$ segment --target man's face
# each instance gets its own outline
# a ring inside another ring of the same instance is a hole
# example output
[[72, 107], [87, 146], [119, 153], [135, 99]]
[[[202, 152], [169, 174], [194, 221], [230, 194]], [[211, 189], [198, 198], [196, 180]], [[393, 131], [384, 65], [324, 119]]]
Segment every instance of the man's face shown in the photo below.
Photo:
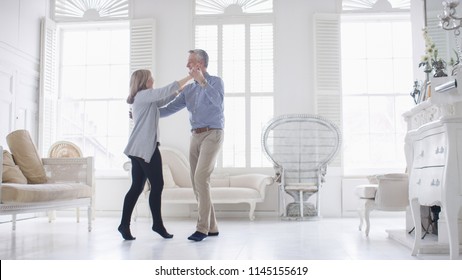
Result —
[[203, 63], [197, 59], [195, 53], [194, 55], [193, 53], [189, 55], [188, 60], [186, 67], [191, 71], [194, 68], [198, 68], [202, 70], [203, 72]]

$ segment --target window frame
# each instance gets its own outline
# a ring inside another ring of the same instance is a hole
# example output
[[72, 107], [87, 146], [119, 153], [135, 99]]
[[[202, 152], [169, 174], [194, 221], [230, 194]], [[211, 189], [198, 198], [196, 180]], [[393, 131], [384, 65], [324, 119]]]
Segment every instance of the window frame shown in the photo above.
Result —
[[[194, 15], [192, 29], [193, 36], [192, 40], [194, 46], [196, 43], [196, 26], [212, 25], [217, 27], [219, 36], [218, 41], [218, 50], [217, 73], [211, 73], [221, 77], [223, 73], [222, 38], [222, 29], [224, 25], [237, 24], [241, 24], [245, 25], [246, 48], [245, 55], [245, 64], [247, 70], [245, 76], [245, 92], [241, 93], [231, 93], [228, 97], [244, 97], [246, 118], [245, 123], [246, 138], [245, 141], [245, 166], [239, 167], [223, 167], [223, 148], [217, 158], [217, 170], [224, 170], [234, 172], [248, 172], [250, 168], [254, 172], [264, 172], [273, 167], [269, 166], [251, 166], [252, 162], [251, 156], [252, 152], [251, 133], [251, 119], [252, 115], [251, 108], [251, 101], [252, 97], [272, 97], [273, 101], [273, 116], [274, 114], [274, 100], [275, 94], [273, 85], [273, 92], [251, 92], [250, 85], [251, 74], [250, 73], [250, 26], [254, 24], [271, 24], [273, 31], [273, 45], [272, 49], [273, 55], [273, 82], [274, 84], [274, 37], [275, 23], [273, 14], [250, 14], [232, 15], [223, 14], [219, 15]], [[227, 97], [226, 92], [226, 83], [225, 86], [225, 102]], [[260, 146], [261, 144], [261, 139], [257, 139]], [[225, 136], [226, 134], [226, 124], [225, 126]], [[225, 108], [226, 111], [226, 103]]]
[[[341, 25], [346, 22], [375, 22], [385, 21], [389, 22], [392, 21], [396, 22], [403, 21], [410, 21], [410, 14], [408, 11], [393, 13], [377, 13], [359, 14], [357, 13], [341, 14]], [[344, 176], [352, 176], [376, 174], [387, 173], [401, 173], [405, 171], [406, 165], [404, 154], [404, 136], [407, 131], [403, 131], [403, 152], [402, 150], [404, 162], [402, 166], [374, 167], [348, 167], [345, 163], [347, 159], [344, 153], [343, 170]], [[345, 94], [345, 92], [342, 88], [342, 101], [347, 97], [394, 97], [394, 108], [395, 112], [393, 116], [397, 116], [396, 111], [396, 98], [399, 97], [409, 96], [408, 92], [402, 93], [395, 92], [388, 94], [375, 94], [371, 93], [351, 94]], [[398, 135], [396, 124], [398, 120], [395, 120], [393, 135]], [[395, 150], [399, 147], [398, 143], [394, 143]], [[400, 120], [405, 128], [404, 120], [402, 117]], [[344, 102], [342, 102], [342, 110], [344, 110], [345, 106]], [[410, 81], [410, 89], [412, 86], [412, 81]], [[342, 114], [342, 120], [344, 121], [344, 114]], [[369, 130], [368, 135], [372, 135]], [[344, 146], [347, 144], [344, 136], [345, 141]], [[379, 15], [380, 19], [376, 19]], [[341, 129], [344, 131], [345, 128]]]
[[[63, 108], [62, 77], [63, 66], [62, 62], [63, 58], [63, 50], [62, 52], [63, 44], [63, 32], [71, 30], [80, 30], [84, 31], [93, 30], [101, 30], [125, 29], [130, 32], [130, 20], [120, 20], [116, 21], [112, 20], [113, 21], [83, 22], [64, 22], [56, 23], [57, 29], [57, 46], [58, 50], [57, 61], [57, 87], [58, 91], [57, 96], [57, 114], [61, 115]], [[97, 169], [95, 165], [95, 174], [99, 177], [115, 177], [125, 175], [122, 164], [119, 168], [108, 169], [106, 168]], [[125, 104], [126, 96], [122, 96], [118, 98], [109, 97], [107, 98], [102, 98], [82, 99], [81, 102], [92, 101], [119, 101]], [[61, 127], [56, 119], [56, 135], [57, 139], [63, 139], [62, 134]], [[128, 124], [126, 128], [128, 139], [130, 128]], [[95, 155], [84, 155], [87, 156], [94, 156], [96, 160]], [[127, 55], [130, 56], [130, 49]], [[80, 135], [85, 138], [85, 134]], [[130, 70], [130, 61], [128, 66]], [[83, 150], [84, 150], [84, 147], [79, 147]], [[127, 106], [127, 113], [128, 111], [128, 104]]]

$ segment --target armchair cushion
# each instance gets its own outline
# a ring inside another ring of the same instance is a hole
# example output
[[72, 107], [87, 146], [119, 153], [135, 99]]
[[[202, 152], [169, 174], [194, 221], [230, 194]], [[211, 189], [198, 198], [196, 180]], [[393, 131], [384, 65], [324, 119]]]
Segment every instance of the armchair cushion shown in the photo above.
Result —
[[41, 184], [47, 182], [46, 174], [41, 159], [31, 138], [27, 130], [16, 130], [7, 135], [6, 140], [12, 154], [14, 158], [14, 162], [17, 164], [24, 175], [27, 179], [28, 183], [33, 184]]
[[365, 185], [360, 185], [356, 187], [356, 194], [359, 198], [366, 199], [375, 199], [375, 196], [377, 191], [378, 185], [374, 184], [363, 184]]
[[375, 210], [388, 211], [405, 211], [409, 204], [408, 193], [408, 175], [404, 173], [390, 173], [381, 175], [367, 176], [370, 184], [366, 184], [357, 186], [355, 191], [359, 199], [360, 204], [358, 209], [360, 220], [359, 230], [361, 231], [364, 220], [366, 224], [365, 233], [368, 236], [370, 228], [369, 216], [371, 211]]
[[27, 179], [23, 174], [19, 168], [15, 163], [12, 156], [7, 150], [3, 151], [2, 178], [2, 182], [5, 183], [12, 183], [27, 184]]

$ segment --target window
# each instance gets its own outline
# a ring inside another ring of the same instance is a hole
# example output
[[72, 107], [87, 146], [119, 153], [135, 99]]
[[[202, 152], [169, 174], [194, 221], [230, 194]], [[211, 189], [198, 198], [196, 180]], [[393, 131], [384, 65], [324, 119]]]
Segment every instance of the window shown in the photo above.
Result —
[[117, 24], [107, 24], [89, 25], [79, 24], [77, 29], [67, 25], [60, 29], [61, 44], [59, 98], [57, 133], [57, 139], [69, 140], [77, 144], [82, 150], [85, 155], [93, 155], [95, 159], [95, 167], [98, 171], [120, 169], [127, 157], [119, 151], [124, 149], [129, 132], [129, 121], [126, 100], [130, 75], [129, 68], [129, 29], [128, 24]]
[[376, 9], [385, 10], [393, 10], [391, 9], [400, 10], [398, 9], [405, 10], [410, 10], [410, 0], [342, 0], [342, 11], [356, 11]]
[[83, 21], [105, 20], [124, 19], [129, 19], [129, 0], [107, 0], [103, 1], [85, 0], [56, 0], [50, 1], [51, 5], [51, 14], [56, 22], [72, 21], [70, 22]]
[[[50, 0], [50, 15], [53, 19], [45, 18], [42, 22], [41, 71], [39, 122], [39, 150], [42, 155], [46, 155], [51, 144], [58, 140], [72, 141], [80, 147], [85, 156], [93, 156], [95, 160], [95, 169], [99, 175], [114, 171], [119, 174], [126, 159], [122, 152], [129, 134], [128, 106], [125, 101], [128, 94], [130, 70], [130, 50], [136, 49], [138, 56], [143, 59], [134, 60], [144, 67], [151, 67], [152, 48], [146, 52], [136, 44], [141, 40], [129, 37], [139, 34], [139, 23], [135, 21], [128, 22], [129, 8], [129, 0], [90, 1], [86, 0]], [[144, 34], [142, 42], [152, 45], [153, 33]]]
[[412, 72], [412, 42], [410, 16], [383, 16], [378, 15], [368, 16], [343, 16], [341, 25], [342, 51], [343, 128], [344, 145], [344, 162], [345, 174], [374, 173], [371, 169], [378, 168], [381, 173], [385, 170], [403, 172], [405, 168], [404, 141], [406, 129], [402, 116], [403, 112], [409, 110], [413, 104], [409, 94], [413, 79]]
[[[205, 49], [210, 57], [208, 71], [211, 75], [217, 75], [223, 77], [225, 88], [225, 138], [221, 155], [218, 161], [218, 167], [228, 168], [271, 167], [269, 161], [263, 156], [261, 144], [261, 134], [263, 126], [273, 117], [273, 23], [271, 15], [256, 18], [251, 14], [272, 12], [272, 1], [256, 1], [252, 0], [244, 1], [220, 1], [202, 0], [196, 2], [195, 33], [195, 47]], [[203, 14], [220, 14], [214, 17], [200, 16]], [[210, 5], [212, 1], [215, 5]]]

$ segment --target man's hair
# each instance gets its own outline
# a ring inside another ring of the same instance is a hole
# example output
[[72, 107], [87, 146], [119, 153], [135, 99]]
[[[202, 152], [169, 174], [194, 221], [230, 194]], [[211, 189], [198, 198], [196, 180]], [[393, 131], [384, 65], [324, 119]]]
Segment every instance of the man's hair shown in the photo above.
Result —
[[198, 59], [204, 62], [204, 65], [207, 69], [208, 65], [209, 59], [207, 52], [201, 49], [194, 49], [189, 51], [190, 54], [195, 54]]

